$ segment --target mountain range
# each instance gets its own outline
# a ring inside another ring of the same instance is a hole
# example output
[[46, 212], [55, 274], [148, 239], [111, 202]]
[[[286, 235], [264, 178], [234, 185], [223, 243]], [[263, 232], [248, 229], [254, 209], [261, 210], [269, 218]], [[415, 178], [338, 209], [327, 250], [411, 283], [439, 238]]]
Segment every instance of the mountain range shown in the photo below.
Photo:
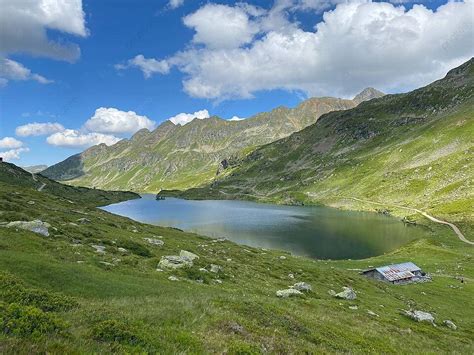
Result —
[[221, 172], [212, 183], [204, 187], [185, 191], [164, 191], [163, 195], [189, 198], [224, 199], [243, 199], [290, 204], [315, 204], [322, 203], [338, 207], [353, 208], [355, 199], [365, 199], [381, 203], [402, 205], [430, 209], [439, 215], [449, 214], [451, 218], [473, 218], [474, 192], [473, 184], [474, 172], [473, 162], [474, 150], [474, 58], [449, 72], [446, 77], [427, 86], [404, 94], [387, 95], [365, 102], [352, 109], [327, 113], [310, 126], [285, 138], [256, 149], [236, 164]]
[[364, 101], [383, 96], [383, 92], [368, 87], [351, 100], [330, 97], [312, 98], [304, 101], [294, 108], [279, 107], [269, 112], [261, 113], [242, 121], [228, 121], [215, 116], [205, 119], [195, 119], [184, 126], [176, 125], [167, 120], [152, 132], [145, 129], [138, 131], [130, 140], [123, 140], [112, 146], [101, 144], [90, 148], [42, 171], [43, 175], [59, 181], [66, 181], [70, 184], [115, 190], [129, 190], [143, 192], [157, 192], [163, 189], [185, 189], [211, 182], [215, 176], [217, 168], [222, 161], [223, 168], [238, 160], [257, 147], [283, 138], [316, 122], [320, 116], [331, 111], [353, 108]]

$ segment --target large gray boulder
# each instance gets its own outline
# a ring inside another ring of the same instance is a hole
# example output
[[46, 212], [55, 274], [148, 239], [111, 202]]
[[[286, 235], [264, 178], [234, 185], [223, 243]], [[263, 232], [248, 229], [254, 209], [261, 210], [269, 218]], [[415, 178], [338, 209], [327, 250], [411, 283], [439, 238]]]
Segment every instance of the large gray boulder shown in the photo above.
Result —
[[50, 224], [46, 222], [42, 222], [41, 220], [35, 220], [30, 222], [26, 221], [16, 221], [10, 222], [5, 226], [8, 228], [15, 228], [19, 229], [28, 230], [32, 232], [40, 234], [44, 236], [49, 236], [49, 232], [48, 228], [51, 228]]
[[192, 261], [196, 259], [199, 259], [199, 256], [191, 252], [185, 250], [181, 250], [179, 256], [182, 258], [188, 259], [188, 260]]
[[193, 262], [186, 257], [185, 257], [173, 255], [171, 256], [162, 256], [158, 265], [159, 268], [177, 269], [185, 267], [189, 267], [193, 266]]
[[352, 288], [348, 287], [343, 287], [343, 291], [334, 295], [337, 298], [348, 300], [354, 300], [358, 297], [357, 296], [355, 292]]
[[411, 319], [416, 321], [419, 322], [427, 322], [433, 324], [435, 319], [434, 319], [433, 315], [427, 312], [416, 310], [404, 310], [403, 313], [405, 315]]

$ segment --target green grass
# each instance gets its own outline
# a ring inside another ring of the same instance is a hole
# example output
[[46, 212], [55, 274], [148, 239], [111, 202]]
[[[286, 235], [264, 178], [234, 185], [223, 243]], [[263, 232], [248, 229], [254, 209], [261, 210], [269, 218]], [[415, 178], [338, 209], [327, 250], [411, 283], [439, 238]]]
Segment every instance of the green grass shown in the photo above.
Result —
[[[392, 253], [365, 260], [343, 261], [316, 261], [277, 251], [264, 251], [227, 242], [215, 242], [207, 238], [173, 229], [142, 224], [78, 203], [72, 204], [64, 199], [28, 188], [0, 183], [0, 221], [16, 220], [16, 215], [46, 221], [52, 225], [50, 238], [25, 231], [0, 228], [0, 269], [4, 272], [0, 300], [7, 307], [18, 307], [23, 324], [18, 332], [4, 331], [0, 336], [1, 353], [50, 352], [90, 352], [233, 353], [371, 352], [376, 353], [449, 352], [470, 353], [474, 351], [474, 310], [472, 296], [474, 289], [474, 271], [472, 249], [458, 241], [450, 230], [442, 226], [427, 224], [431, 231], [429, 239], [419, 240]], [[359, 275], [354, 269], [411, 259], [433, 275], [434, 282], [407, 286], [395, 286], [369, 280]], [[200, 255], [192, 269], [175, 271], [155, 271], [161, 256], [177, 254], [182, 248]], [[314, 291], [300, 298], [278, 299], [274, 292], [298, 281], [310, 282]], [[434, 313], [438, 327], [413, 322], [400, 314], [400, 310], [412, 307]], [[356, 301], [339, 301], [328, 294], [331, 289], [337, 290], [349, 285], [359, 293]], [[161, 235], [166, 245], [159, 247], [147, 244], [142, 238]], [[198, 271], [212, 264], [222, 265], [224, 271], [218, 275]], [[441, 325], [444, 319], [451, 319], [459, 326], [458, 331], [453, 331]], [[41, 322], [43, 331], [33, 334], [27, 322]], [[106, 245], [106, 255], [100, 255], [94, 251], [92, 244]], [[18, 285], [19, 295], [10, 295], [6, 285]], [[63, 302], [72, 302], [73, 307], [50, 307]], [[77, 219], [86, 216], [91, 224], [78, 224]], [[463, 275], [467, 282], [462, 284], [454, 277]], [[168, 281], [170, 274], [181, 279], [177, 282]], [[128, 253], [119, 252], [119, 246], [130, 249]], [[379, 317], [369, 316], [368, 310], [375, 312]], [[357, 311], [349, 309], [350, 305], [358, 305]], [[288, 278], [289, 273], [296, 275], [294, 281]], [[283, 254], [288, 257], [284, 261], [278, 257]], [[32, 206], [26, 201], [36, 201]]]

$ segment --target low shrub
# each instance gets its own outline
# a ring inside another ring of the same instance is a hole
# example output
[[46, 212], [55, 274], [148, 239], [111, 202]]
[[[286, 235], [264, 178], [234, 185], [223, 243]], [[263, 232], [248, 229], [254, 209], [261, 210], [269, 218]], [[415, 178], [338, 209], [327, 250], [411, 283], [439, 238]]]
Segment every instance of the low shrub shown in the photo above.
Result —
[[78, 306], [78, 303], [73, 298], [60, 294], [33, 288], [27, 288], [21, 280], [9, 274], [4, 273], [0, 273], [0, 299], [8, 303], [15, 303], [26, 306], [34, 306], [46, 312], [53, 311], [66, 311]]
[[128, 250], [134, 254], [145, 257], [148, 257], [153, 256], [152, 255], [149, 249], [148, 249], [144, 246], [143, 245], [133, 241], [127, 240], [123, 240], [118, 243], [120, 247], [122, 247]]
[[0, 331], [8, 335], [36, 338], [46, 335], [57, 334], [63, 334], [66, 328], [65, 322], [63, 322], [53, 314], [47, 313], [38, 308], [31, 306], [26, 306], [15, 303], [7, 304], [0, 302]]
[[99, 341], [110, 342], [117, 342], [121, 344], [130, 345], [138, 345], [143, 343], [143, 340], [139, 336], [134, 333], [126, 323], [116, 320], [108, 320], [97, 323], [93, 328], [91, 334], [94, 339]]

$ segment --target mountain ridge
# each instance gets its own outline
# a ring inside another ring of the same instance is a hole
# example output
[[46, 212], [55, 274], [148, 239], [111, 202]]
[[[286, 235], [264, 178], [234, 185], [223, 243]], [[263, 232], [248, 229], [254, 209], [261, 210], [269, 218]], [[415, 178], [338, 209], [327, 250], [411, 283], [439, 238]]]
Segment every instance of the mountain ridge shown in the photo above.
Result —
[[[242, 121], [229, 121], [215, 116], [205, 119], [195, 119], [183, 126], [173, 124], [168, 120], [159, 125], [154, 131], [140, 130], [129, 139], [123, 140], [109, 147], [104, 144], [94, 146], [61, 162], [50, 167], [42, 172], [46, 176], [59, 181], [66, 181], [70, 184], [117, 190], [130, 190], [144, 192], [157, 192], [164, 188], [187, 188], [197, 186], [212, 180], [217, 166], [224, 159], [235, 156], [242, 156], [257, 147], [287, 136], [317, 121], [322, 114], [335, 110], [342, 110], [354, 107], [359, 103], [353, 100], [324, 97], [322, 98], [311, 98], [302, 102], [294, 108], [278, 107], [268, 112], [262, 112]], [[364, 95], [366, 99], [379, 97], [383, 93], [371, 91]]]

